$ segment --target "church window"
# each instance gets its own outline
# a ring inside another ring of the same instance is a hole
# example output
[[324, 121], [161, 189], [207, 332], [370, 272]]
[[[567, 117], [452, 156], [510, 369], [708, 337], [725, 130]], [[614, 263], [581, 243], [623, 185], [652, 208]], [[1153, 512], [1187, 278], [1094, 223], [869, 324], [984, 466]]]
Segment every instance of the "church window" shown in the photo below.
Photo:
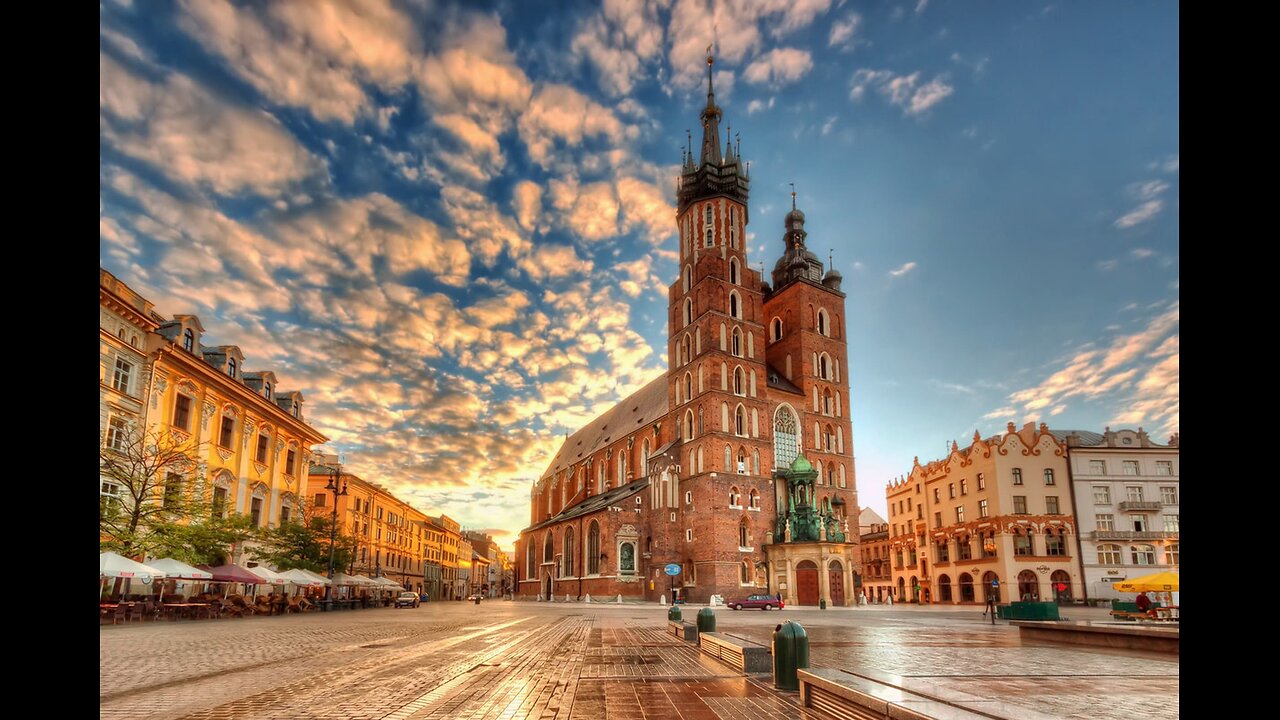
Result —
[[684, 440], [690, 440], [693, 438], [693, 414], [691, 410], [688, 410], [685, 415]]
[[731, 350], [733, 356], [742, 357], [742, 334], [739, 328], [735, 327], [732, 332], [732, 341]]
[[739, 474], [744, 475], [748, 473], [746, 462], [745, 449], [739, 448], [735, 470]]
[[740, 284], [739, 278], [737, 258], [730, 258], [729, 271], [730, 282], [735, 285]]
[[600, 533], [598, 521], [593, 520], [589, 527], [586, 543], [586, 571], [588, 575], [599, 574], [600, 538]]
[[782, 320], [779, 318], [774, 318], [771, 323], [771, 341], [775, 342], [781, 339], [782, 333]]
[[194, 336], [194, 332], [189, 328], [184, 330], [183, 337], [183, 348], [189, 352], [194, 352], [194, 347], [195, 343]]
[[705, 205], [705, 224], [710, 226], [713, 222], [713, 210], [712, 205], [709, 203]]
[[691, 400], [692, 394], [692, 374], [687, 372], [684, 381], [684, 395], [685, 401]]
[[648, 465], [650, 450], [649, 440], [645, 439], [642, 445], [640, 467], [642, 474], [647, 475], [648, 473]]
[[819, 309], [817, 315], [817, 329], [819, 333], [825, 336], [830, 336], [830, 323], [825, 309]]
[[831, 365], [829, 357], [826, 353], [822, 353], [818, 359], [818, 373], [820, 378], [826, 380], [831, 380]]
[[575, 555], [573, 527], [567, 527], [565, 533], [562, 561], [563, 566], [561, 575], [567, 577], [575, 576], [575, 562], [574, 564]]
[[685, 266], [683, 274], [683, 291], [687, 293], [691, 288], [691, 269], [689, 266]]
[[735, 421], [734, 425], [736, 434], [740, 436], [747, 436], [747, 424], [745, 408], [740, 403], [735, 410]]
[[749, 508], [759, 509], [759, 493], [755, 489], [751, 489], [749, 496]]
[[799, 444], [798, 427], [798, 420], [788, 406], [779, 406], [775, 413], [774, 432], [774, 453], [775, 467], [785, 468], [790, 466], [797, 456]]
[[684, 326], [686, 327], [692, 323], [693, 317], [693, 304], [692, 299], [686, 298], [684, 305]]
[[741, 367], [737, 366], [734, 370], [733, 375], [733, 393], [740, 396], [746, 395], [745, 379], [745, 375]]
[[735, 318], [740, 319], [742, 318], [742, 311], [740, 299], [736, 291], [731, 291], [729, 295], [729, 305], [730, 315]]

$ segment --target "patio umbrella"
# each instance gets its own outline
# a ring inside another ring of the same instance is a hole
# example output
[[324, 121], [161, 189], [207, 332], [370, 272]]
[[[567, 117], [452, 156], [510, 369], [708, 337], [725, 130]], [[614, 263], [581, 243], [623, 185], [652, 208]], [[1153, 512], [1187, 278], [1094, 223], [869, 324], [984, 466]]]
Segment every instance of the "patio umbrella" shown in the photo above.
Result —
[[386, 577], [378, 577], [373, 579], [374, 583], [378, 585], [382, 589], [387, 590], [404, 591], [405, 588]]
[[1119, 582], [1113, 583], [1112, 587], [1118, 592], [1175, 592], [1179, 590], [1179, 574], [1166, 571]]
[[298, 569], [298, 572], [315, 579], [320, 585], [325, 586], [331, 585], [330, 579], [322, 575], [306, 569]]
[[165, 558], [151, 561], [150, 566], [164, 572], [168, 579], [212, 580], [213, 576], [210, 572], [203, 570], [174, 559]]
[[100, 553], [100, 578], [137, 578], [147, 584], [153, 579], [164, 579], [167, 573], [160, 569], [140, 563], [110, 551]]
[[253, 573], [248, 569], [235, 564], [226, 564], [215, 567], [200, 566], [212, 574], [214, 582], [222, 582], [252, 584], [259, 584], [263, 582], [263, 578]]
[[265, 566], [258, 566], [245, 568], [250, 572], [258, 576], [260, 580], [272, 585], [284, 585], [290, 583], [291, 581]]
[[343, 573], [338, 573], [331, 579], [333, 586], [348, 586], [369, 587], [374, 585], [373, 581], [362, 575], [350, 575]]
[[[296, 585], [304, 587], [320, 587], [328, 584], [327, 579], [313, 577], [304, 570], [295, 568], [281, 572], [279, 576]], [[324, 582], [319, 581], [324, 579]]]

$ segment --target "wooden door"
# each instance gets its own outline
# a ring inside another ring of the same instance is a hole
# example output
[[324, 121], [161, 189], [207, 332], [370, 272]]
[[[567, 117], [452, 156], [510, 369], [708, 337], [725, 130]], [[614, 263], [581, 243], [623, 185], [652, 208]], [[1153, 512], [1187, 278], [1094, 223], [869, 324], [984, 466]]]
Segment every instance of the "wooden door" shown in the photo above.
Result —
[[796, 570], [797, 597], [800, 605], [817, 606], [819, 599], [819, 588], [818, 569], [812, 562], [806, 561], [801, 563]]
[[831, 569], [829, 572], [829, 578], [831, 598], [831, 605], [835, 607], [841, 607], [845, 605], [845, 594], [843, 584], [843, 570]]

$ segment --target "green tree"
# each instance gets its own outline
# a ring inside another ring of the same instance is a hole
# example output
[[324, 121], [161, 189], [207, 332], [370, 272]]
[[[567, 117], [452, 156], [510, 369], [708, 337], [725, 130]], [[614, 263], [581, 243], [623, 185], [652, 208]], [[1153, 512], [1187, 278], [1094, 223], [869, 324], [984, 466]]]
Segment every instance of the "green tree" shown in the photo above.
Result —
[[100, 496], [100, 550], [111, 550], [128, 557], [155, 553], [167, 547], [168, 538], [175, 534], [174, 526], [188, 522], [194, 518], [209, 518], [211, 509], [210, 499], [204, 487], [194, 480], [195, 461], [205, 444], [196, 442], [193, 437], [162, 430], [143, 430], [133, 423], [126, 432], [115, 436], [100, 449], [100, 475], [103, 483], [112, 485], [113, 494]]
[[253, 526], [251, 516], [233, 513], [223, 517], [215, 516], [200, 520], [194, 520], [184, 523], [170, 523], [156, 528], [154, 534], [157, 539], [155, 554], [176, 559], [194, 565], [216, 566], [229, 562], [233, 546], [254, 538], [259, 534]]
[[[330, 555], [330, 532], [333, 526], [333, 517], [322, 508], [315, 508], [304, 500], [299, 509], [299, 519], [281, 523], [277, 527], [262, 529], [258, 535], [258, 545], [247, 550], [255, 561], [272, 565], [281, 571], [294, 568], [301, 568], [324, 574], [328, 571]], [[354, 555], [355, 539], [340, 532], [340, 527], [334, 545], [334, 568], [340, 569], [346, 566]]]

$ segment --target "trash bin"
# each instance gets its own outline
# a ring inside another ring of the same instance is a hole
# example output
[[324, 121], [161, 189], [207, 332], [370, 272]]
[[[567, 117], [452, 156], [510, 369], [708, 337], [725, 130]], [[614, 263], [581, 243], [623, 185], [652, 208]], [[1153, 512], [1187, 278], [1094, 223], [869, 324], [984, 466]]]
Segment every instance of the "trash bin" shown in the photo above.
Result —
[[481, 601], [480, 596], [478, 595], [474, 597], [474, 604], [479, 605]]
[[697, 625], [699, 633], [708, 632], [716, 632], [716, 618], [714, 612], [709, 608], [703, 608], [698, 612], [697, 619]]
[[798, 622], [787, 621], [776, 626], [772, 642], [772, 652], [774, 667], [774, 684], [778, 689], [799, 691], [798, 668], [809, 668], [809, 643], [806, 632]]
[[674, 606], [669, 609], [667, 615], [669, 621], [682, 622], [682, 613], [681, 608]]
[[822, 598], [819, 605], [820, 609], [824, 610], [827, 609], [827, 602], [825, 598]]

